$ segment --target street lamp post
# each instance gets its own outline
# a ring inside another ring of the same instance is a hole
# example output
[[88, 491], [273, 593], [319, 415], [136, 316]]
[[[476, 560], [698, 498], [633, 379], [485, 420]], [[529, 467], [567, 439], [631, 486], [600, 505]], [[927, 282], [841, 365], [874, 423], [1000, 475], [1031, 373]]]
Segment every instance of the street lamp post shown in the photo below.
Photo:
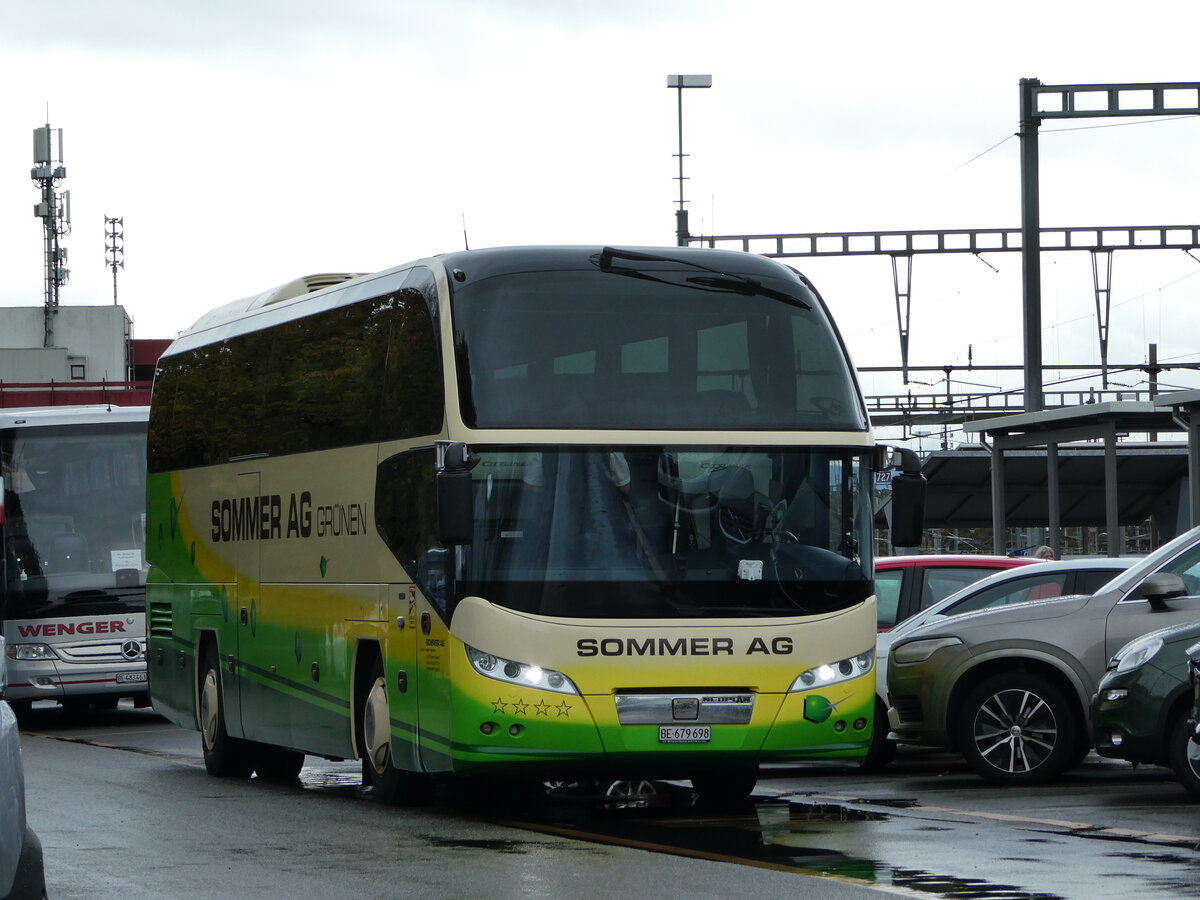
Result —
[[683, 151], [682, 92], [684, 88], [712, 88], [712, 77], [709, 73], [701, 75], [668, 75], [667, 87], [677, 89], [678, 99], [678, 128], [679, 142], [678, 149], [679, 173], [677, 177], [679, 184], [679, 207], [676, 213], [677, 246], [687, 246], [690, 235], [688, 223], [688, 213], [685, 207], [683, 163], [685, 155]]

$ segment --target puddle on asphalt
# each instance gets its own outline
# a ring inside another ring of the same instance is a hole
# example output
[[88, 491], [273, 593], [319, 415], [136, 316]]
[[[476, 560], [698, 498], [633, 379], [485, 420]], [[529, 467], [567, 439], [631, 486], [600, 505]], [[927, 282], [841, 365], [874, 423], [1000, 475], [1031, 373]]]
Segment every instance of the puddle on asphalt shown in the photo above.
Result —
[[[537, 830], [541, 826], [558, 833], [603, 843], [648, 845], [735, 862], [741, 860], [882, 885], [890, 885], [936, 897], [981, 900], [1063, 900], [1057, 894], [1025, 890], [1017, 886], [900, 867], [822, 847], [818, 838], [840, 828], [866, 827], [892, 818], [886, 808], [904, 809], [916, 805], [911, 799], [864, 800], [849, 804], [809, 801], [794, 798], [758, 801], [726, 812], [698, 808], [695, 795], [686, 784], [658, 782], [558, 783], [544, 785], [544, 792], [531, 792], [514, 807], [512, 794], [499, 803], [453, 793], [440, 798], [453, 808]], [[431, 846], [510, 854], [527, 853], [537, 842], [499, 839], [453, 839], [426, 837]], [[325, 791], [358, 791], [361, 779], [356, 770], [305, 770], [301, 775], [302, 787]]]

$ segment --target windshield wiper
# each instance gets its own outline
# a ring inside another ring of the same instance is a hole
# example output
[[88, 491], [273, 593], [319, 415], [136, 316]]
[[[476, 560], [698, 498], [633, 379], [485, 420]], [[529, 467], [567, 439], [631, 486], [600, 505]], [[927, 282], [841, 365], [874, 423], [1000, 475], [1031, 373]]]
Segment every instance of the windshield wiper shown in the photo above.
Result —
[[711, 273], [713, 277], [703, 276], [693, 276], [685, 279], [686, 284], [714, 291], [728, 291], [750, 296], [757, 295], [775, 299], [806, 310], [811, 309], [811, 304], [800, 297], [766, 286], [756, 279], [738, 274], [725, 272], [682, 257], [671, 257], [609, 247], [605, 247], [595, 260], [602, 271], [630, 276], [668, 284], [676, 283], [637, 269], [613, 267], [613, 260], [675, 263]]

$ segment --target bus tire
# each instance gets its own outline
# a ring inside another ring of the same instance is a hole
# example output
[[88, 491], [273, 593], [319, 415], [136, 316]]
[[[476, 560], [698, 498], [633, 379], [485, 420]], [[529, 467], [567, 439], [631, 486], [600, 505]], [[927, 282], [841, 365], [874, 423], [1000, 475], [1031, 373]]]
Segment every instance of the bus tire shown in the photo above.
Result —
[[735, 809], [746, 805], [752, 792], [758, 781], [758, 767], [756, 763], [749, 766], [732, 766], [728, 769], [694, 774], [691, 779], [693, 788], [697, 795], [698, 805], [706, 809], [719, 810]]
[[297, 781], [305, 762], [305, 753], [269, 744], [257, 744], [253, 746], [254, 771], [260, 779], [291, 785]]
[[395, 764], [391, 748], [390, 707], [388, 701], [388, 691], [381, 657], [375, 652], [365, 684], [359, 716], [359, 744], [362, 761], [362, 782], [376, 801], [389, 805], [416, 804], [428, 799], [432, 786], [427, 776], [400, 769]]
[[253, 770], [254, 762], [248, 742], [228, 736], [225, 724], [225, 711], [219, 659], [215, 642], [209, 642], [205, 650], [201, 670], [200, 693], [200, 719], [203, 755], [206, 771], [214, 777], [249, 778]]

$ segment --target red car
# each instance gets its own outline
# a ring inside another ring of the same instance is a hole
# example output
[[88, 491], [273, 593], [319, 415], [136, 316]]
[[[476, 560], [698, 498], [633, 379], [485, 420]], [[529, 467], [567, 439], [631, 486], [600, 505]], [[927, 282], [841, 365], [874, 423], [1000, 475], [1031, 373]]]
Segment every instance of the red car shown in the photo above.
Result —
[[875, 587], [878, 609], [878, 631], [885, 631], [914, 614], [964, 587], [1001, 569], [1011, 568], [1041, 561], [1032, 557], [960, 555], [923, 555], [884, 557], [875, 559]]

